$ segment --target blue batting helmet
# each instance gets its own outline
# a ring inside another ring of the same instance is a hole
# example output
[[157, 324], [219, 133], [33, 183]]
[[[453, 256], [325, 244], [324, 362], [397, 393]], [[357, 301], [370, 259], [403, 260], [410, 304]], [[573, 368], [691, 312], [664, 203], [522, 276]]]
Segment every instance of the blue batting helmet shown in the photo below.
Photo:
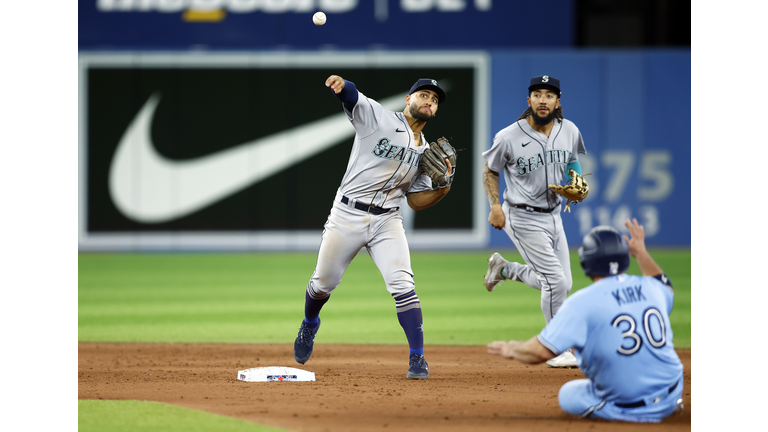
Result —
[[622, 236], [619, 231], [609, 226], [597, 226], [591, 230], [583, 239], [582, 245], [578, 250], [581, 265], [585, 274], [589, 276], [606, 276], [624, 273], [629, 267], [630, 259], [628, 245]]

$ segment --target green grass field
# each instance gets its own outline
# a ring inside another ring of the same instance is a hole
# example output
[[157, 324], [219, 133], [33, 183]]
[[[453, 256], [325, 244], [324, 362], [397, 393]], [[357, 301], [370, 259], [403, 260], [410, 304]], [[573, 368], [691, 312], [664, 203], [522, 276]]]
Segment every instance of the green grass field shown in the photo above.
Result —
[[[305, 253], [196, 254], [80, 254], [78, 265], [78, 341], [83, 342], [169, 342], [292, 343], [303, 315], [304, 292], [315, 265], [316, 253]], [[526, 339], [538, 333], [545, 324], [539, 305], [540, 293], [522, 283], [507, 281], [490, 294], [482, 285], [488, 251], [413, 252], [412, 259], [417, 291], [423, 307], [425, 345], [484, 345], [493, 340]], [[323, 343], [378, 344], [407, 344], [396, 317], [393, 300], [386, 290], [381, 274], [364, 251], [352, 262], [339, 286], [323, 310]], [[675, 347], [691, 348], [691, 250], [651, 250], [652, 255], [674, 283], [676, 296], [671, 318]], [[79, 401], [79, 430], [121, 430], [112, 427], [112, 419], [139, 410], [143, 418], [158, 417], [157, 422], [132, 430], [198, 430], [182, 427], [167, 427], [164, 418], [187, 415], [177, 407], [146, 403], [132, 404], [104, 401]], [[196, 424], [208, 424], [207, 430], [268, 431], [273, 429], [202, 413]], [[574, 292], [590, 283], [582, 273], [577, 254], [571, 253], [574, 282]], [[522, 261], [516, 250], [500, 251], [507, 259]], [[634, 261], [628, 273], [640, 273]]]
[[203, 412], [157, 402], [143, 401], [124, 401], [80, 400], [78, 404], [78, 432], [133, 432], [137, 431], [148, 432], [166, 432], [170, 431], [203, 432], [213, 431], [224, 432], [279, 432], [284, 430], [256, 424], [243, 420]]

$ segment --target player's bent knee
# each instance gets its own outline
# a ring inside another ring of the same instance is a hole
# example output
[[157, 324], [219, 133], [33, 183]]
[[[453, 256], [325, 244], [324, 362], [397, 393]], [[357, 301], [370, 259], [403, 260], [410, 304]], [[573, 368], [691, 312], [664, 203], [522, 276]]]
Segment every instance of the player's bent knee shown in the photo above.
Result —
[[562, 410], [570, 414], [580, 416], [587, 410], [601, 402], [591, 393], [591, 382], [587, 379], [582, 379], [567, 382], [560, 390], [558, 394], [558, 401]]
[[544, 287], [548, 287], [553, 296], [559, 298], [565, 299], [571, 289], [572, 285], [567, 282], [565, 278], [559, 277], [561, 278], [550, 278], [545, 281]]
[[543, 286], [560, 287], [564, 287], [568, 285], [568, 281], [566, 277], [563, 272], [559, 272], [549, 273], [539, 272], [537, 274], [539, 282]]
[[570, 294], [573, 285], [573, 281], [572, 277], [566, 277], [563, 283], [563, 287], [564, 286], [566, 291], [566, 295]]
[[409, 284], [392, 284], [394, 285], [387, 284], [387, 289], [390, 294], [395, 297], [411, 292], [415, 291], [415, 287], [413, 284], [407, 285]]
[[320, 298], [329, 296], [336, 288], [341, 281], [339, 280], [334, 283], [326, 279], [318, 278], [314, 278], [310, 280], [307, 288], [307, 292], [314, 298]]
[[406, 272], [403, 277], [385, 278], [385, 281], [388, 292], [393, 296], [401, 295], [415, 290], [415, 284], [412, 278]]

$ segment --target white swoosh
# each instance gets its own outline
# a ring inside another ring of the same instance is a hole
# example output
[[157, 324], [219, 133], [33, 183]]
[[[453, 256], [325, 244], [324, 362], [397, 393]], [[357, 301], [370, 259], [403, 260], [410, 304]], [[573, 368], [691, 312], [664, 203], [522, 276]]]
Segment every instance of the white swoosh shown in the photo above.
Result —
[[[113, 158], [109, 176], [109, 188], [112, 199], [119, 211], [128, 218], [141, 223], [160, 223], [186, 216], [329, 148], [341, 140], [355, 134], [344, 112], [311, 123], [268, 136], [192, 160], [178, 161], [167, 158], [158, 153], [154, 147], [150, 133], [153, 116], [161, 97], [156, 92], [148, 100], [126, 130], [117, 147]], [[385, 108], [391, 110], [401, 109], [405, 105], [404, 93], [379, 101]]]

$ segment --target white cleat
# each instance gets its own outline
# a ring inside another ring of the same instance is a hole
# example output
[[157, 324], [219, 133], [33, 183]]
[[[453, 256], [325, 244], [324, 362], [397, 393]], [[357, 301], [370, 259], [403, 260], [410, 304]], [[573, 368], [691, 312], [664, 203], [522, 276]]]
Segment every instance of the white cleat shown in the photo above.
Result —
[[683, 399], [681, 398], [679, 399], [678, 399], [676, 407], [672, 414], [673, 415], [679, 415], [683, 413], [685, 408], [684, 406]]
[[565, 351], [560, 355], [547, 361], [546, 363], [548, 367], [553, 368], [574, 368], [578, 367], [577, 360], [575, 356], [569, 351]]
[[484, 279], [484, 285], [489, 292], [493, 291], [497, 284], [504, 283], [502, 282], [506, 279], [501, 276], [501, 271], [508, 262], [499, 253], [493, 253], [488, 260], [488, 269]]

